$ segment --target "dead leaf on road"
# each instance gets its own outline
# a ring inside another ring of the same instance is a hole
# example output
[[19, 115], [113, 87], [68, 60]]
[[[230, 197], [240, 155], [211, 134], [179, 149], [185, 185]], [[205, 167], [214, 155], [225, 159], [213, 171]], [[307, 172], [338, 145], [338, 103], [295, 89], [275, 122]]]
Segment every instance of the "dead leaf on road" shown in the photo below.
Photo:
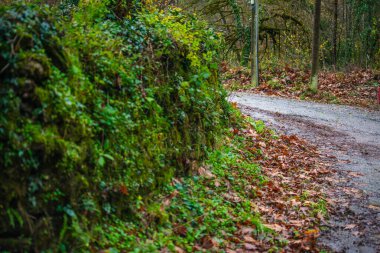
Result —
[[349, 224], [345, 226], [345, 230], [347, 230], [355, 228], [357, 225], [358, 224]]

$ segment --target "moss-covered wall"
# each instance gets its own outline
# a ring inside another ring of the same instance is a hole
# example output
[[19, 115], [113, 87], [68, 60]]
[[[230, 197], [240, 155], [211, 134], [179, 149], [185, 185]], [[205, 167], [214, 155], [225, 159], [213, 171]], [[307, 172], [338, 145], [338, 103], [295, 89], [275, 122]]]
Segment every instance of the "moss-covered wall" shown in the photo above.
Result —
[[176, 9], [166, 12], [160, 12], [151, 7], [130, 15], [127, 10], [124, 17], [117, 15], [105, 1], [84, 1], [77, 6], [68, 5], [55, 8], [21, 4], [0, 7], [0, 163], [1, 170], [0, 185], [0, 249], [8, 249], [40, 252], [44, 249], [80, 249], [88, 247], [89, 238], [96, 234], [93, 226], [108, 216], [116, 215], [125, 219], [132, 219], [138, 211], [138, 203], [147, 200], [175, 175], [186, 173], [195, 161], [201, 161], [205, 156], [207, 149], [213, 146], [227, 117], [225, 95], [218, 79], [218, 40], [215, 34], [202, 23]]

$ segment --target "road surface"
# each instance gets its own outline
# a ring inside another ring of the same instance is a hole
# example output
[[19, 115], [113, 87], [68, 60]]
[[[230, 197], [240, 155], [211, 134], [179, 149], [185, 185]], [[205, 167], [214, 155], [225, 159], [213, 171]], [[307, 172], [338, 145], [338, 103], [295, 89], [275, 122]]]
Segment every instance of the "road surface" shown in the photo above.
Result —
[[334, 166], [338, 173], [338, 179], [332, 184], [330, 196], [336, 203], [335, 210], [331, 216], [327, 226], [320, 239], [320, 243], [336, 252], [380, 252], [380, 111], [370, 111], [350, 106], [330, 105], [245, 93], [232, 93], [228, 99], [232, 102], [236, 102], [243, 112], [258, 120], [262, 120], [275, 129], [286, 134], [297, 134], [318, 147], [320, 151], [334, 158]]

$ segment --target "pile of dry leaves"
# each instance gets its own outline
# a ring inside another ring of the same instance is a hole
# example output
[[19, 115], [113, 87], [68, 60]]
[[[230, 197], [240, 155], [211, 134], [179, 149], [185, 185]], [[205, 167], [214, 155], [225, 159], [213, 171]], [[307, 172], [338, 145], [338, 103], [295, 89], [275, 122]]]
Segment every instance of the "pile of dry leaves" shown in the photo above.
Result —
[[246, 91], [261, 94], [273, 95], [290, 98], [304, 99], [323, 102], [352, 105], [376, 109], [380, 108], [377, 101], [377, 94], [380, 83], [380, 74], [370, 70], [354, 70], [346, 73], [338, 72], [321, 72], [319, 76], [319, 89], [316, 94], [309, 91], [308, 86], [310, 78], [310, 71], [305, 71], [300, 69], [292, 68], [287, 66], [281, 69], [262, 70], [260, 74], [260, 86], [254, 89], [251, 84], [249, 70], [243, 67], [229, 68], [227, 64], [223, 64], [221, 68], [223, 72], [224, 84], [227, 89], [241, 91]]
[[[263, 187], [258, 187], [256, 197], [252, 200], [255, 208], [260, 214], [265, 226], [276, 231], [275, 240], [284, 242], [283, 252], [297, 252], [302, 251], [319, 252], [316, 242], [320, 233], [319, 229], [320, 225], [325, 223], [324, 219], [328, 213], [329, 205], [325, 198], [329, 180], [325, 180], [333, 174], [328, 164], [322, 162], [321, 156], [317, 149], [296, 136], [281, 135], [277, 138], [273, 138], [271, 131], [266, 128], [264, 133], [258, 134], [252, 127], [235, 133], [249, 138], [251, 140], [246, 142], [246, 149], [255, 154], [254, 162], [261, 165], [263, 173], [268, 179]], [[240, 228], [231, 241], [244, 243], [244, 250], [235, 248], [232, 242], [228, 252], [261, 252], [269, 250], [272, 243], [264, 240], [260, 241], [252, 235], [253, 228], [240, 224]]]

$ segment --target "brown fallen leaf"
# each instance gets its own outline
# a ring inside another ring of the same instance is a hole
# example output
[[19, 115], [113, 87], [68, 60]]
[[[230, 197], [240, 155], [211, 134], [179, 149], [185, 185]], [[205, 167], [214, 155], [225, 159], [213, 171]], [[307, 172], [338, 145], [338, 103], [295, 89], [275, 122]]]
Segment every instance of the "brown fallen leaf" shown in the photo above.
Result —
[[187, 228], [185, 226], [181, 225], [178, 225], [174, 227], [173, 230], [175, 233], [181, 236], [185, 237], [187, 234]]
[[239, 230], [238, 234], [244, 235], [248, 235], [253, 233], [252, 232], [254, 231], [254, 228], [250, 227], [243, 227]]
[[358, 224], [349, 224], [345, 226], [345, 230], [347, 230], [355, 228], [357, 225]]
[[231, 106], [236, 109], [238, 108], [237, 103], [238, 102], [230, 102]]
[[277, 232], [280, 232], [284, 230], [285, 229], [281, 226], [277, 224], [264, 224], [264, 226], [273, 230]]
[[175, 252], [178, 253], [185, 253], [185, 251], [181, 248], [177, 246], [175, 246]]
[[163, 202], [162, 202], [164, 207], [166, 207], [170, 206], [171, 200], [178, 195], [179, 192], [176, 190], [174, 190], [170, 195], [163, 200]]
[[304, 221], [300, 220], [291, 220], [290, 219], [289, 224], [291, 224], [292, 226], [301, 227], [304, 225]]
[[250, 236], [244, 236], [243, 238], [245, 242], [250, 243], [254, 243], [257, 241], [255, 239]]
[[[168, 248], [166, 247], [165, 247], [161, 249], [160, 252], [161, 253], [169, 253], [170, 252]], [[97, 253], [102, 253], [100, 252], [99, 252]]]
[[208, 179], [214, 178], [215, 177], [212, 173], [212, 172], [203, 167], [199, 167], [198, 170], [199, 175], [204, 177]]
[[206, 249], [210, 249], [218, 246], [218, 244], [212, 237], [207, 235], [208, 236], [204, 236], [201, 240], [201, 244], [202, 248]]
[[331, 171], [327, 169], [320, 169], [318, 172], [321, 174], [327, 174], [331, 173]]
[[244, 247], [246, 250], [252, 250], [256, 249], [256, 246], [252, 244], [246, 243], [245, 242]]
[[304, 233], [306, 237], [318, 237], [319, 235], [319, 230], [317, 229], [310, 229], [304, 232]]
[[380, 206], [374, 205], [370, 205], [367, 207], [378, 212], [380, 212]]
[[348, 175], [354, 177], [359, 177], [363, 176], [363, 174], [358, 172], [349, 172]]
[[265, 148], [266, 146], [265, 142], [260, 142], [258, 143], [260, 147]]

